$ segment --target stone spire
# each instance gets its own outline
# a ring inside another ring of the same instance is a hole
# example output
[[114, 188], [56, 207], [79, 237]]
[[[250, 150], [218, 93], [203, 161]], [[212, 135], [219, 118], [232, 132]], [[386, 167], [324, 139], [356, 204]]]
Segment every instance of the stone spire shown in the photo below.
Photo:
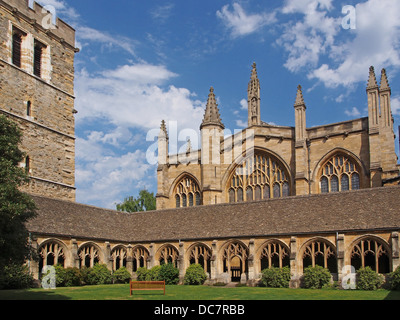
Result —
[[369, 70], [369, 77], [368, 81], [367, 90], [369, 89], [373, 89], [378, 88], [377, 79], [376, 81], [375, 71], [373, 66], [371, 66]]
[[390, 88], [387, 76], [386, 71], [385, 69], [382, 69], [381, 76], [381, 80], [380, 91], [391, 91], [391, 88]]
[[204, 118], [200, 128], [201, 129], [206, 126], [217, 126], [223, 129], [225, 128], [223, 124], [222, 123], [221, 118], [219, 112], [218, 105], [217, 105], [213, 87], [211, 87], [210, 90], [206, 107]]
[[260, 99], [261, 101], [260, 92], [260, 82], [258, 78], [256, 67], [255, 61], [252, 66], [252, 71], [250, 81], [248, 87], [248, 127], [255, 125], [261, 125], [260, 108]]
[[168, 139], [168, 135], [166, 125], [165, 120], [162, 120], [160, 131], [160, 135], [158, 136], [163, 136], [167, 139]]
[[302, 88], [300, 84], [297, 89], [297, 94], [295, 104], [294, 106], [296, 107], [301, 106], [305, 106], [304, 97], [303, 99]]

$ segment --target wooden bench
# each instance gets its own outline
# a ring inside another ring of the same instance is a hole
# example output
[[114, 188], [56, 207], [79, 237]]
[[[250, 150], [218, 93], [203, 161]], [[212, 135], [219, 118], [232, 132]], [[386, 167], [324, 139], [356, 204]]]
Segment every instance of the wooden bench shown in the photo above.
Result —
[[132, 297], [132, 292], [135, 291], [160, 291], [162, 290], [165, 296], [165, 281], [131, 281], [130, 284], [130, 294]]

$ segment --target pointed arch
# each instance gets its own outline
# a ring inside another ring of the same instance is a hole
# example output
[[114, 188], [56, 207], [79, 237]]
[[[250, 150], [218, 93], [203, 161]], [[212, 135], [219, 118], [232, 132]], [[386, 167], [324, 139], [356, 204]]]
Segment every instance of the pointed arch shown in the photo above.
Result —
[[390, 245], [382, 238], [375, 235], [363, 235], [353, 241], [349, 247], [350, 261], [351, 265], [357, 270], [362, 267], [369, 267], [376, 272], [385, 274], [391, 272], [392, 260], [392, 254]]
[[165, 264], [171, 263], [172, 264], [176, 267], [178, 267], [179, 254], [179, 250], [173, 245], [171, 244], [165, 244], [158, 249], [156, 255], [156, 259], [159, 263], [160, 265]]
[[292, 181], [289, 167], [281, 157], [269, 150], [262, 148], [255, 148], [253, 152], [245, 152], [235, 160], [233, 164], [229, 167], [224, 176], [222, 182], [225, 187], [225, 202], [256, 201], [266, 199], [290, 196], [293, 192]]
[[40, 244], [38, 248], [39, 260], [39, 271], [40, 273], [44, 266], [49, 266], [60, 265], [64, 267], [66, 265], [66, 261], [68, 257], [68, 253], [67, 246], [61, 241], [57, 239], [47, 239]]
[[343, 148], [334, 148], [322, 157], [315, 167], [313, 174], [313, 179], [316, 183], [314, 189], [316, 193], [325, 193], [355, 190], [367, 187], [366, 169], [361, 160], [353, 153]]
[[259, 261], [260, 265], [259, 272], [265, 269], [274, 267], [277, 268], [282, 268], [290, 265], [290, 249], [285, 243], [280, 240], [276, 239], [270, 239], [261, 244], [257, 251], [256, 256]]
[[170, 199], [173, 199], [176, 208], [198, 206], [202, 204], [202, 192], [200, 186], [199, 180], [193, 175], [187, 172], [183, 172], [175, 179], [171, 186], [170, 191]]
[[200, 264], [203, 268], [205, 272], [210, 274], [211, 270], [211, 264], [212, 252], [211, 248], [207, 245], [203, 243], [199, 242], [197, 242], [193, 244], [187, 249], [187, 253], [186, 255], [188, 260], [188, 264]]
[[92, 267], [96, 264], [99, 263], [99, 264], [104, 262], [104, 257], [102, 252], [100, 248], [96, 243], [92, 242], [86, 242], [81, 245], [78, 250], [79, 264], [79, 268], [86, 267]]
[[327, 269], [332, 273], [337, 273], [337, 255], [336, 246], [332, 242], [327, 239], [319, 237], [316, 237], [309, 240], [303, 244], [300, 250], [299, 259], [299, 265], [301, 265], [303, 272], [306, 267], [311, 266], [313, 267], [317, 265]]
[[150, 257], [150, 253], [148, 249], [142, 245], [136, 245], [132, 250], [133, 265], [132, 266], [133, 270], [131, 271], [136, 272], [140, 267], [148, 268]]
[[111, 251], [111, 257], [113, 267], [113, 271], [115, 271], [121, 268], [122, 267], [126, 267], [127, 263], [127, 247], [123, 245], [116, 245]]

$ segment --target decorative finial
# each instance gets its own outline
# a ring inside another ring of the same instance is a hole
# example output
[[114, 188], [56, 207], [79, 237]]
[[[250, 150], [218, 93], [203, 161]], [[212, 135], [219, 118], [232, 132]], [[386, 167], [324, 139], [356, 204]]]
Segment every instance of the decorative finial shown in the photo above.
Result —
[[383, 91], [391, 90], [389, 84], [386, 72], [387, 71], [383, 68], [381, 72], [381, 83], [380, 90]]
[[369, 70], [369, 77], [368, 82], [367, 89], [373, 89], [378, 88], [378, 86], [375, 74], [375, 70], [373, 66], [371, 66]]
[[305, 104], [302, 92], [302, 86], [300, 85], [298, 85], [297, 90], [296, 100], [295, 103], [295, 107], [298, 106], [305, 106]]

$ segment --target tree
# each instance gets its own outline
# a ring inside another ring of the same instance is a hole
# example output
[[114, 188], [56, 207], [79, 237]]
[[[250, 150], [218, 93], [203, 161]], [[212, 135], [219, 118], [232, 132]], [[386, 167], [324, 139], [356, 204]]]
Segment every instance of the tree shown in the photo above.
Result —
[[151, 193], [144, 189], [139, 192], [139, 196], [138, 198], [134, 198], [133, 196], [126, 198], [125, 198], [124, 202], [121, 203], [116, 205], [116, 207], [118, 211], [130, 212], [139, 212], [156, 210], [156, 199], [154, 195], [154, 193]]
[[35, 204], [30, 196], [20, 191], [19, 187], [28, 182], [28, 176], [24, 169], [18, 165], [23, 161], [25, 155], [19, 148], [19, 144], [21, 143], [22, 135], [16, 124], [7, 119], [5, 116], [0, 115], [0, 253], [0, 272], [2, 272], [6, 266], [22, 264], [32, 256], [32, 251], [28, 241], [28, 231], [25, 226], [26, 222], [35, 216]]

